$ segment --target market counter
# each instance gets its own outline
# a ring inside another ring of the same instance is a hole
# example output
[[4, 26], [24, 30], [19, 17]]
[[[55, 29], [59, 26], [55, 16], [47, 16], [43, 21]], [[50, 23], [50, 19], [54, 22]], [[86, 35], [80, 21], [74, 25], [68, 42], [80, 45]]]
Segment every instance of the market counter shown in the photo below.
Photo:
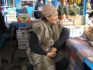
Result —
[[[92, 61], [88, 58], [86, 57], [90, 57], [88, 56], [92, 57], [92, 60], [93, 58], [93, 47], [89, 46], [89, 45], [86, 41], [82, 40], [81, 40], [78, 38], [71, 38], [66, 42], [68, 53], [69, 51], [70, 59], [70, 66], [72, 69], [70, 70], [85, 70], [84, 67], [84, 62], [87, 66], [88, 64], [88, 67], [92, 70], [93, 70], [93, 60]], [[87, 63], [86, 61], [87, 59]], [[91, 64], [90, 65], [90, 63], [91, 63]], [[91, 68], [91, 66], [92, 66], [92, 67]]]

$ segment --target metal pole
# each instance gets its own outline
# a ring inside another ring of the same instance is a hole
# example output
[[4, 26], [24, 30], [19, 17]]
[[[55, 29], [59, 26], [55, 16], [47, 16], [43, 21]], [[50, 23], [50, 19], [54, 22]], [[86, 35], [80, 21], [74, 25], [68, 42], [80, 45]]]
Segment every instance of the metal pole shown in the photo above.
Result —
[[87, 0], [83, 0], [83, 23], [85, 26], [86, 22], [86, 15], [87, 5], [86, 7], [87, 3], [86, 5]]
[[5, 6], [6, 5], [5, 0], [1, 0], [3, 1], [3, 6]]
[[21, 5], [21, 0], [15, 0], [15, 6], [18, 7], [19, 7], [20, 3]]
[[83, 0], [83, 16], [86, 16], [86, 4], [87, 0]]

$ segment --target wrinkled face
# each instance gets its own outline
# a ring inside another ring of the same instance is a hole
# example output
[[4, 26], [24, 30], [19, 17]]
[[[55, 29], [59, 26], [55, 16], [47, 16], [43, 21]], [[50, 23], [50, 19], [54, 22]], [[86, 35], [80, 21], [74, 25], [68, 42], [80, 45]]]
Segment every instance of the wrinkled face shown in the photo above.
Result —
[[48, 17], [47, 18], [47, 19], [49, 23], [54, 25], [55, 24], [57, 23], [58, 18], [58, 14], [54, 14], [56, 15], [52, 15]]

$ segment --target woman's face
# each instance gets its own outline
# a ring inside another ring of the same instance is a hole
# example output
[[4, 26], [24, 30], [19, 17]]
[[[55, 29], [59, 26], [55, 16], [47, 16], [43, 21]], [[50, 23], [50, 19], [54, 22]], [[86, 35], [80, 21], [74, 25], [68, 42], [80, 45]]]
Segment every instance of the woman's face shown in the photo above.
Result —
[[47, 19], [49, 23], [54, 25], [55, 24], [57, 23], [58, 18], [58, 14], [54, 15], [52, 15], [48, 17], [47, 18]]
[[66, 0], [60, 0], [60, 1], [62, 4], [66, 2]]

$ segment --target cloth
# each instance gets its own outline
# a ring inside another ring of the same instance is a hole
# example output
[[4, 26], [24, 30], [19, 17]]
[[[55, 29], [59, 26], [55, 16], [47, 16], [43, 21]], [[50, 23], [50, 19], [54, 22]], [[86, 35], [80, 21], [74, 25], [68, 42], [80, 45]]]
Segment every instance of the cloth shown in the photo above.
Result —
[[87, 24], [89, 25], [85, 25], [84, 29], [84, 33], [87, 38], [89, 41], [93, 41], [93, 24]]
[[90, 24], [85, 25], [84, 31], [84, 35], [85, 35], [89, 44], [89, 45], [93, 47], [93, 25], [92, 21], [90, 22], [88, 23]]

